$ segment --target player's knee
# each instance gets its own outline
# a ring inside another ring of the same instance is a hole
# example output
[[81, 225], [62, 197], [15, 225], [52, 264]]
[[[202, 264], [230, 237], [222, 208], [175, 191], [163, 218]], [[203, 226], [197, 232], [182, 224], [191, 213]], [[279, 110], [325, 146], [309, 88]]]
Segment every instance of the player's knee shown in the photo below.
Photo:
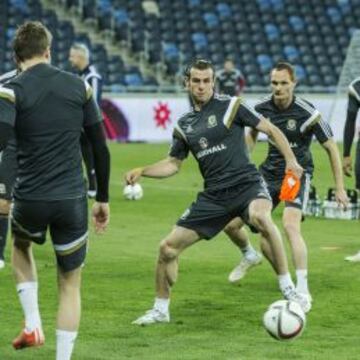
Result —
[[159, 257], [161, 261], [165, 262], [169, 262], [178, 256], [178, 252], [170, 243], [166, 241], [162, 241], [160, 245], [159, 252]]
[[240, 225], [230, 222], [232, 223], [227, 224], [225, 228], [224, 227], [224, 231], [227, 235], [231, 236], [236, 235], [240, 228], [242, 228], [238, 226]]
[[250, 220], [252, 224], [254, 224], [257, 229], [263, 234], [268, 232], [268, 230], [272, 223], [271, 217], [269, 213], [267, 212], [256, 210], [251, 215]]
[[0, 214], [4, 215], [8, 215], [10, 211], [11, 203], [9, 200], [1, 199], [0, 200]]
[[30, 251], [31, 247], [31, 242], [22, 238], [18, 236], [14, 236], [14, 242], [13, 240], [14, 249], [20, 251], [24, 253], [28, 253]]
[[296, 234], [299, 232], [298, 226], [295, 224], [288, 221], [283, 221], [283, 227], [285, 231], [285, 233], [289, 236]]

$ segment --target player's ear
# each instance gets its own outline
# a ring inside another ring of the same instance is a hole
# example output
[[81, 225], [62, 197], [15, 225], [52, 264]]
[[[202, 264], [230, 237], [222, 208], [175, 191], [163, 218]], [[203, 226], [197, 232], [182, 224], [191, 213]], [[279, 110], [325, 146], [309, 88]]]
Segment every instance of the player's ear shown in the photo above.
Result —
[[49, 46], [45, 51], [44, 55], [46, 59], [48, 59], [50, 62], [51, 58], [51, 51]]
[[190, 90], [189, 89], [190, 80], [188, 76], [185, 76], [183, 81], [184, 87], [186, 90]]

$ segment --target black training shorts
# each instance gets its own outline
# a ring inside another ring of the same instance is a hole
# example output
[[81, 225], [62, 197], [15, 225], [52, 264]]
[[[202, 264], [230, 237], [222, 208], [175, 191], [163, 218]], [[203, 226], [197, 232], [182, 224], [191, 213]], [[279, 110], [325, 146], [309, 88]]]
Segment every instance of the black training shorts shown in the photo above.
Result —
[[15, 236], [40, 244], [45, 243], [47, 229], [49, 229], [58, 264], [63, 271], [70, 271], [79, 267], [85, 260], [88, 235], [88, 209], [86, 197], [72, 199], [51, 201], [25, 201], [15, 199], [11, 214], [12, 231]]
[[16, 179], [17, 173], [17, 158], [16, 149], [11, 147], [6, 147], [0, 154], [0, 199], [12, 200], [12, 192], [14, 184]]
[[240, 216], [244, 222], [249, 223], [248, 207], [251, 202], [256, 199], [263, 198], [271, 200], [270, 196], [263, 179], [259, 177], [233, 187], [214, 191], [208, 190], [199, 193], [197, 199], [184, 213], [177, 222], [177, 225], [193, 230], [198, 233], [201, 238], [209, 239], [213, 237], [218, 233], [223, 230], [226, 225], [234, 218]]
[[[285, 207], [293, 207], [298, 209], [304, 211], [306, 208], [309, 196], [311, 181], [311, 175], [306, 173], [301, 177], [301, 183], [299, 192], [296, 198], [291, 202], [285, 202]], [[264, 171], [263, 175], [273, 202], [273, 211], [277, 207], [280, 202], [279, 195], [280, 195], [281, 187], [283, 179], [278, 180], [274, 180], [271, 178], [267, 177], [267, 175]]]

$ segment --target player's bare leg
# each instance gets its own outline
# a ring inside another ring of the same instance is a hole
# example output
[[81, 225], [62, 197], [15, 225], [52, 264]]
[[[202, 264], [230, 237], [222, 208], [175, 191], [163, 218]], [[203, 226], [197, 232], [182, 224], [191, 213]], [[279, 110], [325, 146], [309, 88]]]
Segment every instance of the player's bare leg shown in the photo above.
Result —
[[176, 226], [173, 230], [166, 238], [161, 241], [156, 269], [156, 295], [154, 307], [143, 316], [134, 321], [133, 324], [142, 325], [146, 325], [161, 322], [169, 322], [170, 320], [169, 312], [170, 290], [177, 280], [178, 270], [178, 257], [183, 250], [197, 242], [199, 239], [199, 235], [194, 231], [180, 226]]
[[307, 247], [301, 233], [301, 226], [302, 214], [301, 210], [293, 207], [285, 207], [283, 215], [283, 226], [291, 247], [293, 261], [296, 272], [297, 281], [296, 288], [298, 292], [304, 294], [308, 297], [311, 303], [311, 298], [308, 287], [308, 279], [307, 281], [308, 274]]
[[296, 291], [289, 272], [287, 260], [283, 242], [279, 231], [271, 217], [271, 213], [272, 205], [270, 201], [265, 199], [256, 199], [249, 204], [249, 213], [250, 221], [260, 232], [264, 239], [266, 239], [270, 246], [274, 261], [273, 265], [278, 275], [279, 287], [285, 298], [298, 302], [303, 308], [305, 312], [309, 312], [311, 305], [307, 298], [298, 294]]
[[11, 203], [9, 200], [4, 199], [0, 199], [0, 270], [4, 268], [5, 266], [5, 258], [4, 254], [5, 250], [6, 242], [8, 231], [9, 215]]
[[77, 334], [80, 322], [81, 310], [81, 296], [80, 292], [81, 280], [81, 267], [68, 272], [63, 271], [58, 267], [59, 304], [57, 320], [57, 328], [56, 332], [57, 338], [57, 360], [70, 360]]
[[33, 346], [39, 346], [43, 344], [45, 339], [43, 334], [38, 303], [38, 288], [37, 275], [35, 263], [33, 256], [31, 242], [20, 238], [18, 236], [14, 236], [14, 242], [12, 256], [12, 261], [17, 290], [19, 298], [25, 317], [25, 326], [18, 337], [14, 339], [13, 343], [14, 349], [20, 349]]

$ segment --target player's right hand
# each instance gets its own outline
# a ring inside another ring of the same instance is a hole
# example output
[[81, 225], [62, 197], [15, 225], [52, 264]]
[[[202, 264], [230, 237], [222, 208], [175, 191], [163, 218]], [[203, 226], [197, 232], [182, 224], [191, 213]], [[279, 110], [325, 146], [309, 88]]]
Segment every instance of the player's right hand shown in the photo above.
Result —
[[351, 177], [352, 175], [352, 160], [350, 156], [343, 158], [343, 171], [346, 176]]
[[138, 181], [142, 175], [143, 170], [144, 169], [140, 167], [138, 168], [133, 169], [126, 173], [125, 178], [127, 184], [129, 184], [133, 185], [138, 182]]
[[335, 193], [335, 197], [336, 201], [340, 207], [344, 210], [345, 210], [348, 208], [349, 202], [349, 198], [348, 198], [346, 190], [343, 188], [339, 189], [337, 189]]
[[95, 228], [95, 232], [99, 234], [105, 232], [109, 223], [110, 217], [110, 210], [109, 205], [108, 203], [94, 202], [92, 209], [92, 217]]
[[286, 172], [292, 172], [299, 180], [302, 176], [304, 171], [300, 164], [298, 163], [296, 159], [287, 162], [286, 167]]

